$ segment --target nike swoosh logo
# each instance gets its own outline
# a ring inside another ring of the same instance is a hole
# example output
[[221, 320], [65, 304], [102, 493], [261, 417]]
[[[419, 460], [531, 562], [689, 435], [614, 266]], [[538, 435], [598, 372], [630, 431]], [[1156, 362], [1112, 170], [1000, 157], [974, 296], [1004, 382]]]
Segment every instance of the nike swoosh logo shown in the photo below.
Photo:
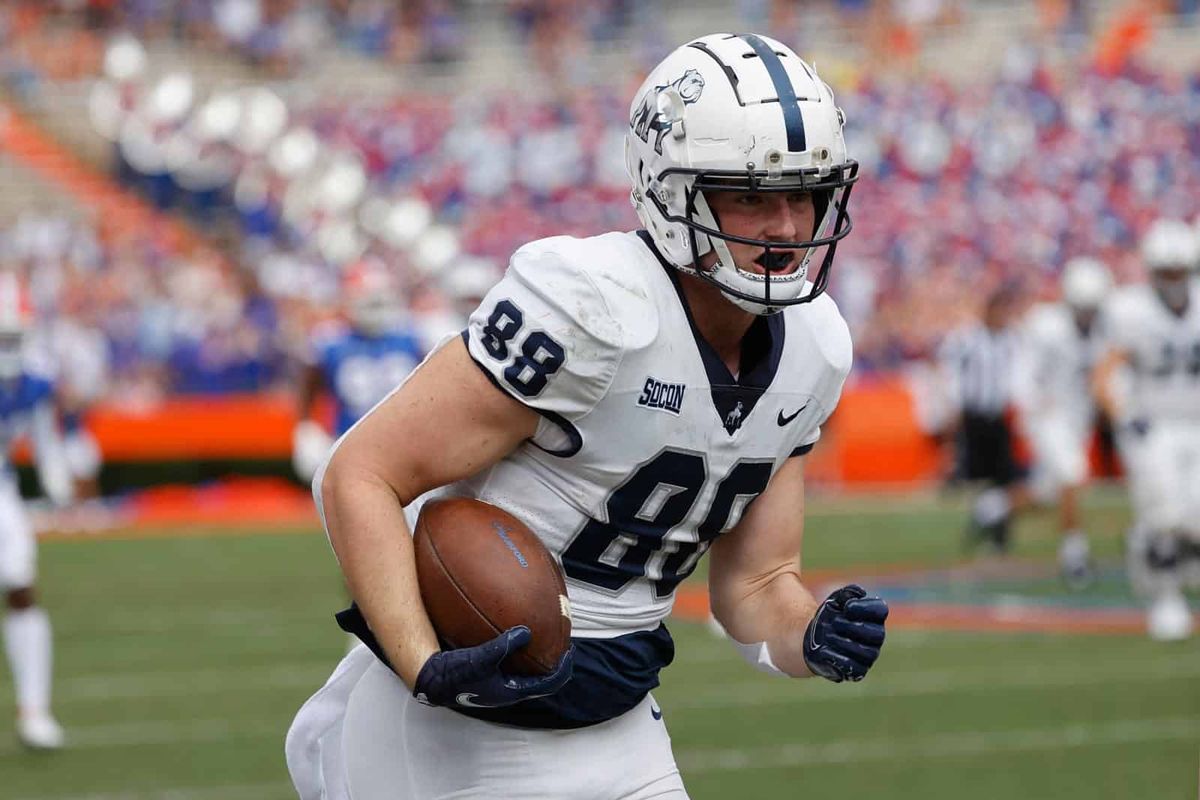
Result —
[[455, 700], [457, 704], [465, 707], [480, 708], [493, 708], [491, 706], [474, 702], [474, 699], [478, 697], [478, 695], [471, 693], [461, 693], [456, 696]]
[[656, 705], [652, 703], [651, 707], [651, 711], [652, 717], [656, 720], [661, 720], [663, 717], [663, 712]]
[[807, 402], [805, 405], [789, 416], [785, 416], [781, 410], [779, 411], [777, 419], [777, 424], [782, 427], [788, 424], [792, 421], [808, 406]]

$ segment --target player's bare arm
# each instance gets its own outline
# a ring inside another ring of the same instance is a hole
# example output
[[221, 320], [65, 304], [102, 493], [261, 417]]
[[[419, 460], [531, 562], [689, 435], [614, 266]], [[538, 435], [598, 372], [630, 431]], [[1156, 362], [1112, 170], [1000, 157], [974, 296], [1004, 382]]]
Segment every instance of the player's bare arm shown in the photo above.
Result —
[[792, 677], [811, 675], [802, 655], [803, 634], [820, 603], [802, 583], [800, 556], [803, 534], [804, 496], [804, 457], [796, 457], [788, 460], [772, 479], [767, 489], [750, 507], [736, 528], [718, 538], [711, 547], [709, 581], [710, 598], [713, 614], [733, 639], [742, 643], [767, 642], [775, 664]]
[[469, 356], [461, 339], [454, 339], [428, 360], [408, 381], [347, 434], [331, 458], [319, 485], [328, 534], [352, 593], [395, 670], [411, 688], [426, 660], [440, 648], [420, 599], [409, 532], [401, 508], [424, 492], [469, 476], [499, 461], [536, 431], [538, 414], [495, 389]]
[[1119, 422], [1124, 421], [1127, 410], [1122, 400], [1120, 389], [1120, 373], [1131, 364], [1131, 356], [1126, 350], [1115, 348], [1109, 350], [1097, 366], [1093, 374], [1092, 387], [1093, 393], [1099, 406], [1110, 419]]
[[803, 536], [803, 457], [793, 457], [778, 471], [767, 488], [733, 531], [718, 539], [713, 546], [709, 577], [712, 612], [738, 644], [743, 655], [758, 667], [799, 678], [816, 674], [836, 682], [861, 680], [879, 657], [888, 607], [879, 597], [870, 597], [856, 584], [840, 588], [823, 601], [817, 601], [802, 581], [799, 555]]

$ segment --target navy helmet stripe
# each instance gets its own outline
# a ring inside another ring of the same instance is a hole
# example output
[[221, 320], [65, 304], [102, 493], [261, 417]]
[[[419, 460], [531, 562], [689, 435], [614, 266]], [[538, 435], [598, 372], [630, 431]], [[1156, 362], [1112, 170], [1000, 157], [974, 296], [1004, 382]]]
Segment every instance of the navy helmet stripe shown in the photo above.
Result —
[[806, 135], [797, 96], [784, 66], [779, 57], [769, 45], [756, 35], [748, 34], [741, 36], [752, 48], [762, 61], [774, 85], [779, 103], [782, 109], [786, 128], [788, 152], [800, 152], [806, 150]]

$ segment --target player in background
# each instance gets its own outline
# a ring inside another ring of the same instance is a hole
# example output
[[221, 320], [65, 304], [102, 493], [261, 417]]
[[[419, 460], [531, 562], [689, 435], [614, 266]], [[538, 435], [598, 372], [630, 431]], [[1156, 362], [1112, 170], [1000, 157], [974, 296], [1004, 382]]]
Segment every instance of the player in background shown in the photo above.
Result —
[[[30, 333], [30, 349], [36, 353], [36, 364], [45, 364], [44, 373], [53, 376], [67, 463], [73, 477], [75, 503], [96, 499], [99, 495], [98, 479], [102, 464], [102, 455], [97, 441], [85, 423], [86, 412], [105, 392], [109, 383], [110, 357], [108, 341], [102, 331], [87, 322], [87, 311], [78, 305], [85, 299], [74, 294], [59, 298], [59, 307]], [[102, 527], [106, 522], [107, 515], [101, 503], [82, 502], [62, 523], [72, 527], [87, 528]]]
[[487, 293], [501, 277], [503, 271], [489, 258], [463, 255], [456, 260], [452, 269], [446, 269], [437, 275], [426, 296], [433, 295], [436, 299], [425, 308], [410, 306], [410, 312], [414, 328], [418, 331], [425, 352], [431, 351], [448, 335], [460, 333], [465, 327], [470, 315], [477, 307]]
[[946, 387], [945, 396], [954, 412], [952, 418], [955, 447], [954, 479], [985, 484], [972, 503], [967, 530], [967, 544], [972, 547], [984, 541], [1001, 553], [1009, 548], [1012, 516], [1030, 503], [1024, 471], [1015, 459], [1009, 415], [1012, 400], [1013, 367], [1017, 346], [1013, 326], [1018, 308], [1016, 291], [1011, 287], [1002, 287], [987, 297], [981, 321], [951, 331], [938, 350], [939, 371]]
[[[665, 624], [677, 586], [708, 552], [711, 609], [748, 661], [766, 672], [840, 682], [862, 680], [881, 652], [887, 605], [852, 584], [818, 600], [801, 579], [805, 458], [839, 399], [853, 353], [846, 323], [825, 291], [837, 243], [851, 231], [847, 203], [859, 166], [846, 155], [843, 115], [827, 85], [785, 45], [761, 36], [716, 34], [680, 46], [652, 71], [633, 100], [625, 142], [632, 198], [645, 230], [539, 240], [519, 249], [460, 337], [449, 339], [400, 387], [343, 436], [313, 483], [318, 508], [358, 606], [339, 618], [379, 652], [356, 647], [298, 714], [286, 741], [289, 768], [300, 797], [413, 798], [686, 798], [662, 716], [650, 694], [675, 652]], [[573, 647], [549, 676], [515, 677], [499, 667], [505, 654], [528, 643], [529, 630], [518, 626], [477, 647], [442, 651], [417, 591], [410, 531], [422, 497], [462, 494], [497, 504], [527, 523], [564, 567], [572, 606]]]
[[[298, 404], [298, 421], [293, 433], [293, 466], [298, 476], [310, 482], [319, 464], [326, 458], [335, 436], [341, 436], [363, 415], [406, 378], [423, 357], [424, 351], [416, 335], [405, 328], [394, 281], [384, 265], [367, 259], [350, 269], [344, 284], [344, 314], [347, 325], [338, 325], [318, 332], [314, 337], [311, 360], [306, 366], [301, 380]], [[316, 398], [325, 389], [331, 393], [336, 408], [333, 436], [312, 416]]]
[[31, 439], [38, 475], [44, 492], [58, 508], [71, 502], [72, 484], [54, 408], [54, 387], [48, 378], [32, 373], [28, 366], [26, 339], [30, 321], [16, 274], [0, 271], [0, 451], [4, 462], [0, 468], [0, 588], [4, 593], [6, 607], [3, 622], [3, 640], [13, 679], [17, 704], [16, 730], [19, 740], [32, 749], [58, 749], [65, 742], [62, 728], [51, 713], [52, 637], [48, 615], [37, 603], [35, 588], [36, 570], [36, 536], [21, 497], [15, 471], [7, 461], [15, 441], [25, 437]]
[[1118, 447], [1127, 470], [1135, 518], [1127, 543], [1128, 569], [1133, 587], [1149, 601], [1147, 625], [1149, 635], [1156, 640], [1183, 640], [1192, 633], [1194, 622], [1183, 593], [1186, 584], [1200, 578], [1200, 280], [1197, 276], [1200, 247], [1196, 232], [1181, 221], [1164, 219], [1155, 223], [1143, 238], [1142, 253], [1150, 285], [1134, 285], [1118, 289], [1105, 309], [1109, 348], [1096, 373], [1095, 387], [1098, 400], [1117, 428]]
[[1030, 484], [1035, 501], [1046, 503], [1058, 500], [1061, 539], [1059, 554], [1060, 571], [1068, 586], [1081, 589], [1094, 578], [1089, 542], [1083, 523], [1079, 497], [1088, 477], [1088, 455], [1097, 417], [1091, 390], [1092, 371], [1102, 351], [1103, 335], [1099, 309], [1113, 282], [1105, 265], [1092, 258], [1076, 258], [1066, 264], [1061, 280], [1062, 302], [1040, 304], [1031, 308], [1020, 326], [1014, 372], [1014, 398], [1034, 460]]

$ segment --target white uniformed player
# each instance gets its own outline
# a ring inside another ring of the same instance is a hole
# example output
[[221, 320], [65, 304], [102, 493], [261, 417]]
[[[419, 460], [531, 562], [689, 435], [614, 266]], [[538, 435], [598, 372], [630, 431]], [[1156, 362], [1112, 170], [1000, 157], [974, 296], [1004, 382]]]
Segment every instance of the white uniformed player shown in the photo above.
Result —
[[[45, 360], [48, 373], [53, 376], [67, 462], [73, 480], [76, 500], [95, 498], [99, 494], [98, 479], [102, 464], [102, 456], [98, 443], [83, 419], [87, 411], [103, 394], [109, 382], [109, 362], [108, 341], [102, 331], [68, 315], [57, 315], [32, 333], [33, 346]], [[94, 505], [84, 511], [88, 514], [96, 514], [100, 508]]]
[[1194, 623], [1180, 585], [1200, 568], [1200, 280], [1196, 275], [1200, 241], [1186, 223], [1162, 219], [1149, 230], [1143, 242], [1143, 256], [1151, 284], [1130, 286], [1117, 291], [1105, 311], [1111, 348], [1096, 373], [1097, 395], [1110, 417], [1118, 423], [1118, 443], [1127, 471], [1136, 520], [1128, 548], [1130, 580], [1149, 599], [1148, 632], [1153, 638], [1167, 640], [1187, 638]]
[[28, 748], [53, 749], [63, 746], [63, 732], [50, 710], [52, 646], [50, 625], [46, 612], [35, 603], [36, 545], [34, 531], [20, 496], [15, 472], [7, 459], [14, 441], [25, 436], [31, 437], [40, 482], [48, 497], [60, 508], [71, 500], [71, 479], [56, 422], [51, 381], [28, 370], [23, 340], [28, 328], [16, 276], [10, 272], [0, 273], [0, 588], [5, 592], [6, 610], [3, 622], [3, 638], [15, 686], [18, 737]]
[[[449, 339], [401, 387], [344, 436], [313, 484], [323, 520], [358, 606], [338, 617], [374, 649], [356, 648], [299, 713], [287, 738], [288, 765], [301, 798], [686, 798], [660, 711], [649, 695], [675, 650], [665, 625], [677, 585], [709, 551], [711, 610], [750, 661], [763, 670], [842, 681], [862, 679], [881, 651], [887, 606], [851, 585], [818, 602], [800, 581], [804, 455], [816, 443], [850, 369], [851, 344], [845, 323], [824, 290], [837, 242], [849, 232], [848, 195], [859, 169], [844, 151], [841, 114], [827, 85], [778, 41], [752, 35], [711, 35], [679, 48], [652, 72], [634, 99], [626, 145], [635, 205], [646, 231], [542, 240], [518, 249], [504, 278], [487, 294], [462, 336]], [[429, 492], [476, 497], [507, 509], [529, 525], [563, 565], [573, 609], [573, 649], [548, 677], [521, 678], [499, 672], [500, 658], [527, 640], [528, 630], [516, 627], [480, 647], [441, 651], [418, 594], [408, 532], [419, 497]]]
[[1014, 379], [1014, 397], [1035, 459], [1030, 483], [1034, 496], [1042, 503], [1058, 499], [1062, 537], [1058, 562], [1064, 579], [1073, 587], [1083, 586], [1093, 577], [1088, 539], [1082, 525], [1079, 494], [1088, 477], [1088, 452], [1096, 417], [1091, 388], [1092, 371], [1104, 345], [1098, 311], [1113, 282], [1107, 268], [1095, 259], [1080, 257], [1067, 262], [1062, 275], [1062, 302], [1039, 304], [1030, 310], [1021, 327]]

